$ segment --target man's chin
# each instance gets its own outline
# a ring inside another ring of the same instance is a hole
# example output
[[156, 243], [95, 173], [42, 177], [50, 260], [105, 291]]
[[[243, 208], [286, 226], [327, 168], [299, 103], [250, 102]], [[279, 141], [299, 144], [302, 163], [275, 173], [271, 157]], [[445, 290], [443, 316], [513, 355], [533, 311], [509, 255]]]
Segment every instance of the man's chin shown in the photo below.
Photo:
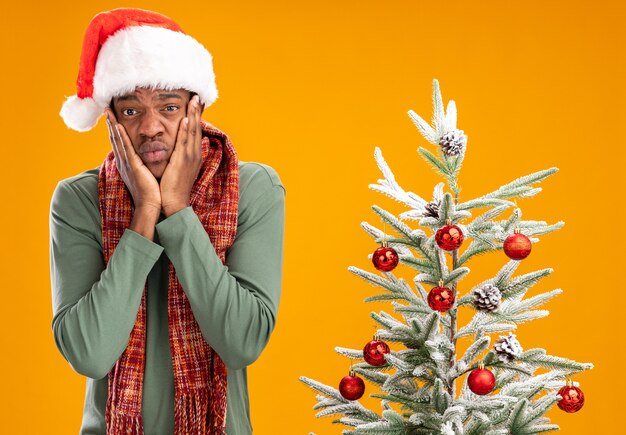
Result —
[[152, 165], [148, 166], [148, 167], [150, 171], [157, 180], [160, 180], [162, 176], [168, 163], [164, 162], [162, 164], [158, 165]]

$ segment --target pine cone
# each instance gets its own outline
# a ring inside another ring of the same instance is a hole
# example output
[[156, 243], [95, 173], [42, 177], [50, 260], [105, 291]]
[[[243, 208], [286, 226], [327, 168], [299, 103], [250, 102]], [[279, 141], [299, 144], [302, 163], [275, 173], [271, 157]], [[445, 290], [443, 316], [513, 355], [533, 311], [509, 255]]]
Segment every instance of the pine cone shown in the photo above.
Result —
[[519, 342], [516, 338], [516, 334], [509, 333], [509, 336], [500, 336], [500, 338], [494, 345], [494, 349], [500, 361], [505, 362], [510, 362], [522, 355], [523, 350]]
[[440, 203], [439, 201], [435, 201], [430, 203], [429, 203], [425, 206], [425, 210], [423, 213], [423, 217], [428, 217], [439, 218], [439, 209]]
[[460, 154], [464, 152], [467, 142], [467, 137], [462, 130], [455, 129], [447, 133], [441, 137], [438, 144], [442, 147], [442, 151], [448, 156], [455, 156]]
[[490, 312], [496, 310], [500, 304], [501, 300], [501, 294], [498, 288], [494, 285], [490, 283], [486, 283], [480, 287], [475, 288], [472, 293], [474, 306], [479, 310], [486, 311]]

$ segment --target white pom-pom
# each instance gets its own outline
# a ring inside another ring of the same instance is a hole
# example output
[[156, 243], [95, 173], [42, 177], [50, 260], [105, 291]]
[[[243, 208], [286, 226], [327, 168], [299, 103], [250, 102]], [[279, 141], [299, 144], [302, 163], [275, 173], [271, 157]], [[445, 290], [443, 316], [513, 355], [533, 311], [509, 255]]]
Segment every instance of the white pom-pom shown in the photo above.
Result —
[[68, 127], [79, 132], [83, 132], [91, 130], [97, 123], [98, 119], [105, 109], [99, 105], [91, 98], [81, 99], [74, 95], [75, 96], [68, 97], [64, 103], [60, 112], [60, 115]]

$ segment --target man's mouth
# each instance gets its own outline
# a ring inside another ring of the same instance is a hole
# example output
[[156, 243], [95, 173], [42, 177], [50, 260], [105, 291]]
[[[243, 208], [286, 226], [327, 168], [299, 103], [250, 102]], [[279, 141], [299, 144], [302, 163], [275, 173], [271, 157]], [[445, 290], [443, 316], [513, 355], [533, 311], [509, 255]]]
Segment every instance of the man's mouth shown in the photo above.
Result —
[[153, 162], [157, 162], [165, 159], [167, 152], [166, 150], [156, 150], [154, 151], [148, 151], [141, 154], [143, 156], [143, 160], [148, 163]]
[[167, 151], [166, 147], [162, 144], [158, 143], [150, 143], [144, 144], [141, 148], [140, 153], [145, 163], [149, 163], [161, 161], [165, 159], [167, 155]]

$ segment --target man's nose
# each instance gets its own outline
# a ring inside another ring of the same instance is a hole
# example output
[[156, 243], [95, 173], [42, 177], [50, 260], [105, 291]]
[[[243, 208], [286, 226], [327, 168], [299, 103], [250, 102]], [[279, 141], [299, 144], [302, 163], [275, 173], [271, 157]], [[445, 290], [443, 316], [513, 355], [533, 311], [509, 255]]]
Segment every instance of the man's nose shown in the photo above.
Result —
[[160, 119], [158, 111], [152, 110], [147, 110], [142, 117], [140, 126], [139, 131], [140, 134], [147, 137], [154, 137], [164, 132], [164, 128]]

